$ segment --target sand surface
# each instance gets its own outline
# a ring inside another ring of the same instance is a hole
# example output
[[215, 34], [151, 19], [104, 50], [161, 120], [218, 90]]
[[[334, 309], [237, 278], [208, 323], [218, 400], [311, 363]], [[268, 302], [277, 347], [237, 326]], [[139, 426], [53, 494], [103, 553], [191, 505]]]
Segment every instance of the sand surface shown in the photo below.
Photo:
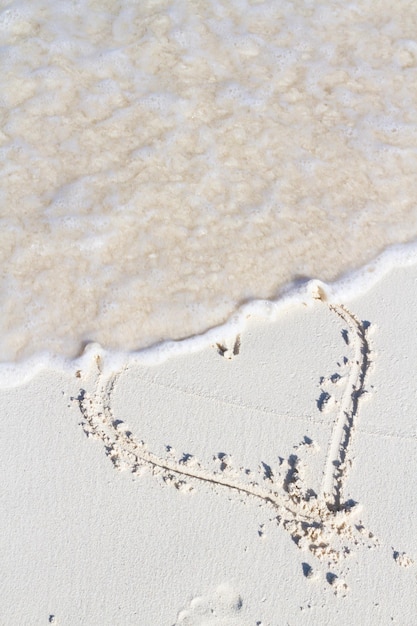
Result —
[[244, 626], [273, 626], [307, 624], [413, 624], [416, 616], [417, 498], [415, 487], [417, 434], [416, 430], [417, 310], [417, 265], [392, 271], [365, 294], [340, 303], [312, 300], [295, 304], [268, 319], [252, 314], [237, 338], [219, 336], [211, 345], [194, 353], [175, 356], [158, 365], [131, 364], [114, 372], [98, 353], [72, 374], [46, 369], [21, 386], [0, 390], [2, 446], [1, 533], [2, 577], [1, 625], [31, 625]]

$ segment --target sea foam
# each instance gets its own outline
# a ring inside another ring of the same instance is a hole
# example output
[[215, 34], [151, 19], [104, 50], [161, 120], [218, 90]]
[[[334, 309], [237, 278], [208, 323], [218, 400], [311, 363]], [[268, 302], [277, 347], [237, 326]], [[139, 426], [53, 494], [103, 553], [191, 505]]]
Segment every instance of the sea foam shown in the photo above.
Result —
[[[373, 271], [359, 270], [391, 245], [412, 241], [417, 237], [417, 134], [415, 100], [417, 89], [417, 14], [409, 11], [409, 2], [317, 2], [199, 1], [164, 0], [55, 3], [51, 0], [22, 0], [9, 3], [0, 13], [1, 184], [0, 253], [2, 262], [0, 340], [3, 381], [13, 378], [17, 362], [26, 373], [49, 361], [73, 365], [88, 345], [103, 346], [112, 355], [142, 354], [142, 358], [162, 358], [180, 348], [176, 340], [192, 336], [210, 337], [205, 330], [225, 323], [239, 325], [246, 307], [276, 307], [263, 301], [305, 297], [312, 279], [340, 286], [326, 287], [330, 296], [348, 285], [364, 285]], [[411, 245], [386, 254], [376, 267], [415, 257], [415, 248]], [[195, 339], [180, 344], [188, 349], [200, 343]]]

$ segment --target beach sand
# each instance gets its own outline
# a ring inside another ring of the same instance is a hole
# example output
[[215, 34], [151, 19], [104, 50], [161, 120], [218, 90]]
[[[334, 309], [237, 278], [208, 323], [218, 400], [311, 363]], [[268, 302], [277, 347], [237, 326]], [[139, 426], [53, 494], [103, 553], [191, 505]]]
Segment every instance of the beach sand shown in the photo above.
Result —
[[307, 624], [413, 624], [416, 616], [417, 494], [415, 487], [416, 451], [417, 267], [394, 268], [366, 292], [341, 302], [326, 301], [326, 290], [316, 289], [314, 297], [267, 316], [251, 314], [235, 336], [219, 334], [209, 345], [153, 365], [132, 362], [116, 370], [106, 364], [106, 355], [93, 347], [80, 368], [69, 372], [46, 369], [22, 385], [0, 390], [3, 441], [1, 507], [2, 596], [0, 622], [9, 625], [57, 624], [164, 626], [271, 626]]

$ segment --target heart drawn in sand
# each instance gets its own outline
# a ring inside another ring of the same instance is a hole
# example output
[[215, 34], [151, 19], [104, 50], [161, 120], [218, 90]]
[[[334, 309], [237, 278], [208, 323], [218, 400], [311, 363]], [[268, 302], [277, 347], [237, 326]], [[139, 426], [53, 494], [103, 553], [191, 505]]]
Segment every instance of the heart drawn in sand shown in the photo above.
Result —
[[[241, 470], [237, 473], [227, 472], [227, 457], [217, 454], [219, 466], [214, 469], [207, 467], [190, 454], [175, 458], [168, 445], [164, 456], [150, 451], [138, 434], [132, 432], [126, 422], [119, 419], [112, 409], [113, 394], [123, 371], [106, 375], [101, 371], [99, 357], [97, 361], [99, 371], [94, 393], [90, 394], [82, 389], [77, 399], [82, 416], [81, 425], [87, 436], [99, 440], [104, 446], [106, 454], [116, 469], [126, 469], [135, 474], [147, 469], [157, 478], [182, 490], [202, 486], [225, 490], [239, 494], [240, 498], [251, 499], [271, 509], [278, 524], [289, 533], [298, 547], [309, 551], [318, 558], [336, 562], [351, 551], [351, 545], [362, 543], [372, 538], [357, 518], [359, 507], [353, 500], [345, 500], [345, 487], [352, 460], [352, 444], [361, 396], [365, 391], [365, 382], [370, 362], [370, 350], [367, 334], [369, 324], [364, 324], [343, 305], [325, 304], [341, 324], [341, 340], [349, 347], [350, 357], [345, 359], [347, 374], [343, 380], [344, 388], [339, 401], [326, 456], [321, 488], [318, 494], [305, 483], [298, 469], [298, 459], [296, 455], [289, 456], [282, 474], [275, 474], [264, 458], [259, 460], [258, 471]], [[329, 395], [324, 391], [316, 403], [320, 411], [324, 408]], [[241, 346], [238, 338], [228, 352], [237, 355]], [[218, 353], [227, 357], [228, 347], [218, 343]]]

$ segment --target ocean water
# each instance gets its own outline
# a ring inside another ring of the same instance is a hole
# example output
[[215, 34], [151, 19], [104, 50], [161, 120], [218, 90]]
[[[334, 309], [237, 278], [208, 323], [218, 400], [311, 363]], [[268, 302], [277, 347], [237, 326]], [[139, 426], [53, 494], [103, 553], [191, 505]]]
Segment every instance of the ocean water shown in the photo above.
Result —
[[223, 323], [245, 302], [278, 297], [312, 277], [330, 283], [362, 268], [391, 246], [417, 239], [417, 12], [414, 0], [359, 0], [351, 2], [332, 0], [72, 0], [0, 0], [0, 179], [0, 248], [2, 275], [0, 285], [0, 361], [10, 364], [45, 354], [76, 358], [91, 341], [112, 351], [133, 352], [165, 340], [186, 338]]

